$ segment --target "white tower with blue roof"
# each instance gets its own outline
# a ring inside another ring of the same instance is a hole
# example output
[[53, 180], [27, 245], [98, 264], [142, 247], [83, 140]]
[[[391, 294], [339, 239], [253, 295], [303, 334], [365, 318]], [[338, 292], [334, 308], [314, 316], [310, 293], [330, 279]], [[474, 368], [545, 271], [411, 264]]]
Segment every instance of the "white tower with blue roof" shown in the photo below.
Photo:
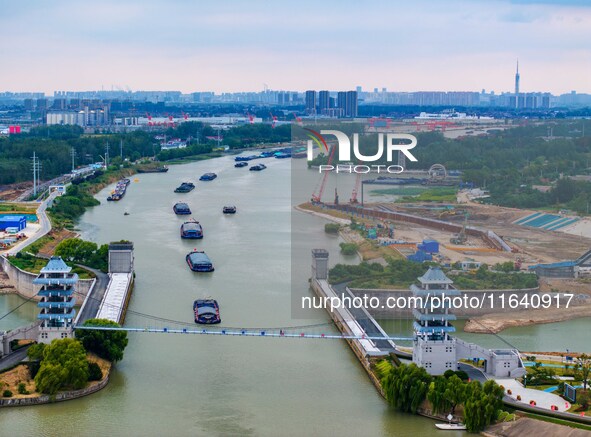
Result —
[[78, 280], [78, 275], [71, 272], [72, 268], [68, 266], [60, 257], [51, 257], [46, 266], [42, 268], [37, 278], [33, 280], [34, 284], [42, 285], [37, 295], [41, 298], [37, 306], [41, 309], [38, 318], [41, 322], [38, 342], [49, 343], [54, 339], [73, 338], [72, 324], [76, 313], [74, 307], [76, 302], [75, 293], [75, 287]]
[[413, 325], [414, 331], [413, 362], [424, 368], [432, 375], [441, 375], [447, 370], [456, 370], [457, 364], [456, 342], [449, 334], [455, 332], [455, 327], [449, 322], [457, 319], [449, 310], [449, 303], [443, 303], [448, 298], [452, 299], [461, 293], [453, 286], [453, 282], [437, 267], [431, 267], [424, 275], [418, 278], [420, 285], [411, 285], [410, 289], [417, 303], [413, 313], [415, 321]]

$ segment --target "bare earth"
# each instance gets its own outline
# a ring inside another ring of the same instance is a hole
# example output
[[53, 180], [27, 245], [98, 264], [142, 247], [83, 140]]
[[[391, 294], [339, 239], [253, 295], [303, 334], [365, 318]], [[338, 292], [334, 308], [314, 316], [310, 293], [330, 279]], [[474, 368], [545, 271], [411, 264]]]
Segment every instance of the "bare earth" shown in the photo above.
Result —
[[513, 422], [500, 423], [490, 426], [482, 435], [493, 437], [538, 437], [542, 436], [547, 437], [587, 437], [591, 434], [589, 431], [537, 420], [523, 417]]

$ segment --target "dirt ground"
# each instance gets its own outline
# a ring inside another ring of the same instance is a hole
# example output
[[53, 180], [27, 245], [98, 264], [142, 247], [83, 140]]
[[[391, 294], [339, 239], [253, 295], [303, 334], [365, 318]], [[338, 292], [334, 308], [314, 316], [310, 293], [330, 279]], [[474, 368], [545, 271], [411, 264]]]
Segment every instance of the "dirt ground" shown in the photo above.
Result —
[[19, 183], [0, 186], [0, 200], [5, 201], [14, 201], [22, 194], [26, 191], [32, 188], [32, 182], [23, 182]]
[[62, 241], [69, 238], [75, 238], [78, 234], [74, 232], [64, 229], [58, 231], [54, 229], [47, 234], [54, 239], [49, 241], [42, 247], [40, 249], [38, 254], [41, 256], [48, 257], [53, 256], [56, 246]]
[[506, 422], [493, 425], [486, 429], [482, 434], [486, 436], [511, 437], [538, 437], [542, 436], [549, 437], [587, 437], [590, 435], [589, 431], [569, 427], [564, 425], [560, 425], [524, 417], [512, 422]]
[[[532, 211], [471, 203], [466, 205], [462, 204], [456, 206], [456, 214], [447, 214], [428, 208], [405, 208], [398, 204], [388, 204], [390, 208], [413, 214], [442, 220], [461, 225], [464, 221], [464, 215], [461, 211], [468, 212], [467, 225], [479, 228], [492, 230], [500, 236], [512, 247], [519, 252], [513, 254], [497, 253], [493, 255], [477, 252], [466, 254], [475, 260], [489, 263], [506, 261], [510, 259], [514, 259], [518, 256], [524, 260], [524, 267], [531, 264], [552, 262], [575, 259], [591, 247], [591, 238], [554, 231], [550, 231], [526, 227], [513, 224], [515, 220], [534, 212]], [[435, 239], [449, 246], [450, 233], [413, 226], [398, 225], [399, 232], [398, 237], [416, 241], [422, 236]], [[469, 239], [468, 244], [483, 247], [483, 243], [477, 239]], [[450, 256], [444, 249], [443, 255]]]

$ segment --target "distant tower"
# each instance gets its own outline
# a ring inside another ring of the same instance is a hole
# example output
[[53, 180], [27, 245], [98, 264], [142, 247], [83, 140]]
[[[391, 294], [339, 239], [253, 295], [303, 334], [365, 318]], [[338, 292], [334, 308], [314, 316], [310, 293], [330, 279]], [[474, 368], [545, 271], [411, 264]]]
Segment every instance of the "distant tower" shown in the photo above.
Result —
[[519, 97], [520, 81], [519, 68], [518, 59], [517, 61], [517, 65], [515, 77], [515, 107], [518, 108], [519, 106]]

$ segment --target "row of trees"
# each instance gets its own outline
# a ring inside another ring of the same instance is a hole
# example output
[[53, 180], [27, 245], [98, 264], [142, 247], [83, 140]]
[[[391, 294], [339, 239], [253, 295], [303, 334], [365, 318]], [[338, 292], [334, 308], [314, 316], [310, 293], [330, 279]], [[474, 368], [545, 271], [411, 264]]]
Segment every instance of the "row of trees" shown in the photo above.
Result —
[[[100, 357], [112, 362], [122, 360], [123, 352], [128, 343], [126, 332], [120, 331], [76, 330], [76, 339], [69, 338], [53, 340], [49, 346], [41, 342], [30, 347], [27, 353], [29, 359], [32, 363], [31, 368], [37, 391], [41, 393], [55, 395], [59, 390], [70, 389], [80, 389], [86, 386], [88, 381], [101, 380], [103, 376], [101, 368], [96, 362], [88, 360], [86, 352], [92, 352]], [[116, 323], [102, 319], [91, 319], [85, 322], [84, 326], [120, 326]]]
[[376, 365], [376, 371], [380, 379], [387, 401], [394, 407], [400, 411], [412, 413], [416, 413], [426, 399], [430, 402], [435, 413], [442, 414], [448, 413], [455, 414], [457, 406], [463, 405], [464, 422], [468, 431], [474, 433], [478, 433], [499, 418], [502, 411], [502, 400], [505, 390], [493, 380], [489, 380], [482, 384], [478, 381], [467, 382], [463, 380], [453, 371], [448, 372], [443, 376], [432, 377], [425, 369], [417, 366], [413, 363], [409, 365], [401, 364], [395, 366], [386, 361], [382, 361]]

